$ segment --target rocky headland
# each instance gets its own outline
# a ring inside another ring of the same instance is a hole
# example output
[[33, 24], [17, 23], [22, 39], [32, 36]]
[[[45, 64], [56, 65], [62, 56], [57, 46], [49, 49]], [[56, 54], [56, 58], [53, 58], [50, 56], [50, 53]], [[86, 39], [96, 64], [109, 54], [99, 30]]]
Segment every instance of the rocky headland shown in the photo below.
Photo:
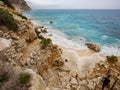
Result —
[[[21, 14], [5, 5], [1, 0], [0, 3], [0, 90], [102, 90], [103, 82], [104, 82], [104, 78], [110, 75], [109, 81], [110, 80], [109, 88], [105, 86], [105, 90], [118, 90], [120, 89], [120, 58], [115, 56], [106, 56], [99, 53], [97, 52], [101, 49], [98, 45], [94, 44], [87, 44], [89, 48], [93, 49], [92, 50], [86, 49], [88, 50], [83, 50], [79, 51], [72, 49], [63, 47], [53, 44], [51, 39], [49, 38], [48, 37], [47, 33], [48, 33], [47, 29], [43, 26], [35, 26], [31, 21]], [[14, 0], [12, 1], [17, 1], [22, 3], [22, 0]]]

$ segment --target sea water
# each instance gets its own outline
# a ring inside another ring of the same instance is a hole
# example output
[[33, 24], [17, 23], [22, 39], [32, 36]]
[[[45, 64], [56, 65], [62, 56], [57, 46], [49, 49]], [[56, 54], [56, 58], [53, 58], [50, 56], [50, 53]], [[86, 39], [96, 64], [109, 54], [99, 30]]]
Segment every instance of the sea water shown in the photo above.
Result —
[[[29, 12], [25, 13], [25, 15], [29, 18], [35, 23], [48, 27], [48, 30], [49, 34], [51, 33], [50, 37], [53, 41], [53, 43], [69, 48], [73, 48], [77, 50], [86, 49], [85, 43], [91, 42], [94, 43], [101, 45], [101, 49], [100, 53], [108, 55], [115, 55], [120, 56], [120, 10], [32, 10]], [[54, 23], [50, 24], [51, 20]]]

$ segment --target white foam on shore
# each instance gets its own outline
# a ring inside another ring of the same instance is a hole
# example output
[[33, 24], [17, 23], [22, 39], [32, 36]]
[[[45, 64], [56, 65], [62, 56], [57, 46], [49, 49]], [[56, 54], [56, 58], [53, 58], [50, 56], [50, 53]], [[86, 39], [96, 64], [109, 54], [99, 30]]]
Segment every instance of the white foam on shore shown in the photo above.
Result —
[[116, 46], [109, 46], [105, 45], [101, 47], [101, 49], [100, 53], [106, 55], [106, 56], [109, 55], [110, 56], [111, 55], [120, 56], [120, 48], [119, 48]]
[[[48, 28], [48, 34], [47, 32], [46, 36], [52, 39], [53, 44], [56, 44], [63, 47], [68, 48], [74, 49], [77, 50], [84, 50], [88, 49], [85, 45], [85, 40], [86, 42], [85, 38], [79, 38], [77, 37], [73, 39], [72, 40], [68, 39], [68, 36], [58, 30], [54, 30], [53, 28], [49, 27], [48, 26], [49, 30]], [[120, 56], [120, 48], [119, 48], [116, 46], [103, 45], [102, 47], [101, 45], [101, 51], [99, 53], [104, 55], [106, 56], [110, 55], [109, 56], [111, 55]]]
[[70, 40], [69, 41], [68, 36], [61, 32], [57, 30], [49, 29], [48, 32], [47, 36], [52, 39], [53, 43], [54, 44], [58, 44], [56, 45], [63, 46], [64, 47], [73, 49], [78, 50], [84, 50], [88, 48], [83, 44], [81, 44], [74, 40]]
[[[50, 29], [48, 30], [49, 34], [48, 32], [47, 36], [52, 39], [53, 43], [58, 45], [61, 46], [68, 48], [74, 49], [77, 50], [84, 50], [89, 49], [84, 45], [85, 43], [85, 39], [83, 38], [82, 40], [84, 41], [80, 41], [83, 43], [78, 43], [81, 42], [77, 40], [79, 40], [79, 38], [70, 40], [68, 38], [68, 36], [67, 36], [63, 33], [57, 30]], [[101, 45], [101, 51], [99, 53], [104, 55], [106, 56], [110, 55], [109, 56], [111, 55], [120, 56], [120, 48], [119, 48], [116, 46], [103, 45], [102, 47]]]

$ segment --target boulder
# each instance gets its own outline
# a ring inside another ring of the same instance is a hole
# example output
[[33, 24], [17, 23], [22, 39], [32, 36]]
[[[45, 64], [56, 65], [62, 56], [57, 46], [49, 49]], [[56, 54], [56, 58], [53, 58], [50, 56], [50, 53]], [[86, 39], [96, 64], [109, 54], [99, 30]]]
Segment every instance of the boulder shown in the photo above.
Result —
[[0, 30], [0, 37], [2, 37], [4, 33], [2, 33], [4, 32]]
[[71, 84], [76, 85], [77, 85], [77, 80], [74, 78], [72, 78], [70, 82]]
[[29, 73], [31, 76], [31, 81], [30, 79], [31, 87], [30, 86], [29, 90], [46, 90], [46, 88], [47, 88], [45, 83], [41, 76], [39, 75], [31, 69], [26, 69], [25, 72]]
[[63, 66], [64, 62], [62, 61], [64, 60], [58, 59], [53, 62], [53, 66], [59, 66], [57, 67]]
[[0, 38], [0, 51], [7, 47], [10, 47], [11, 45], [11, 41], [7, 39], [3, 38]]
[[100, 46], [98, 44], [92, 43], [86, 43], [85, 45], [90, 49], [94, 51], [99, 52], [100, 50]]
[[53, 22], [51, 21], [48, 23], [53, 24]]
[[30, 32], [27, 32], [25, 36], [27, 37], [25, 38], [28, 43], [34, 41], [37, 37], [34, 31], [31, 30]]

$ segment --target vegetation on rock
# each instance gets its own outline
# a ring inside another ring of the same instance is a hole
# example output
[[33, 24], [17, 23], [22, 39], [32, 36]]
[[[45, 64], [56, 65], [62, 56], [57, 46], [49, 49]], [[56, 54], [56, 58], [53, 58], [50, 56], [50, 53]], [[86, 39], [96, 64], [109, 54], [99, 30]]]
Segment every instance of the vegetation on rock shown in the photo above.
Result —
[[41, 40], [42, 48], [44, 49], [51, 43], [51, 39], [49, 38], [44, 38]]
[[113, 56], [107, 56], [107, 61], [110, 63], [114, 63], [118, 61], [118, 58], [116, 56], [112, 55]]
[[17, 25], [15, 20], [11, 14], [7, 11], [2, 9], [0, 9], [0, 25], [4, 25], [9, 29], [14, 31], [14, 32], [18, 30], [18, 25]]
[[23, 19], [27, 20], [27, 17], [26, 17], [19, 13], [17, 13], [17, 16], [19, 16]]
[[30, 74], [26, 73], [22, 73], [21, 72], [20, 77], [19, 79], [21, 84], [25, 84], [28, 83], [29, 79], [30, 81]]

